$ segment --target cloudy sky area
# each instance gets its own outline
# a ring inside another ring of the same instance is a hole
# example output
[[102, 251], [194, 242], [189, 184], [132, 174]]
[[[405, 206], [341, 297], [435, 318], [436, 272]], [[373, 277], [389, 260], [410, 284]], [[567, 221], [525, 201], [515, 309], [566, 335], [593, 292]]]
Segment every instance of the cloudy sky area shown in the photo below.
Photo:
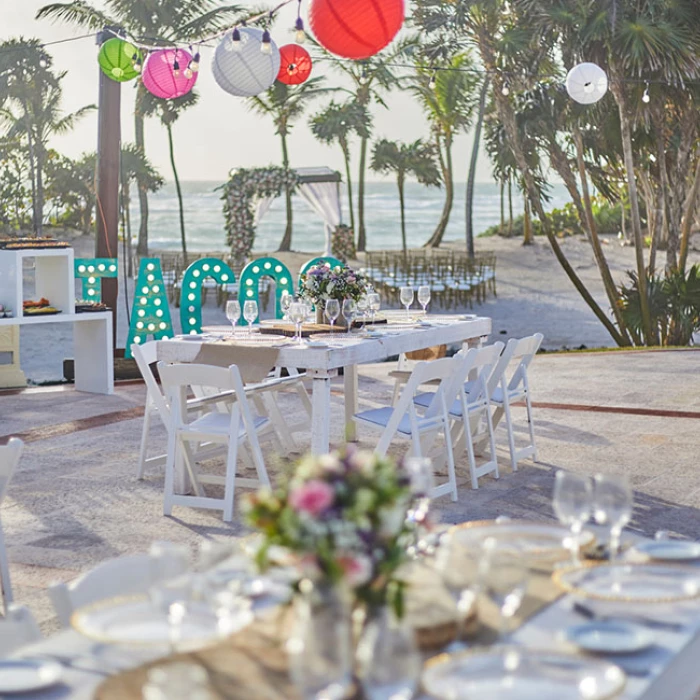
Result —
[[[183, 114], [175, 126], [176, 156], [181, 178], [187, 180], [223, 180], [231, 168], [277, 164], [280, 159], [279, 139], [274, 133], [271, 119], [250, 113], [244, 100], [223, 92], [214, 81], [210, 68], [213, 49], [202, 49], [202, 67], [196, 88], [200, 94], [200, 104]], [[64, 107], [67, 112], [97, 101], [98, 73], [97, 48], [92, 37], [47, 48], [54, 57], [56, 69], [69, 71], [64, 82]], [[5, 40], [15, 36], [35, 37], [46, 43], [87, 33], [68, 24], [35, 19], [36, 11], [49, 0], [0, 0], [0, 39]], [[409, 95], [395, 91], [387, 96], [388, 109], [374, 107], [375, 136], [407, 141], [428, 136], [427, 123], [418, 105]], [[297, 122], [290, 140], [290, 159], [293, 166], [310, 166], [327, 165], [341, 170], [342, 160], [339, 148], [322, 145], [313, 138], [307, 125], [308, 116]], [[92, 114], [83, 119], [75, 132], [55, 139], [52, 146], [72, 157], [96, 148], [97, 118]], [[170, 172], [165, 131], [154, 118], [147, 121], [147, 154], [166, 177]], [[296, 15], [296, 2], [281, 11], [271, 35], [279, 45], [293, 41], [291, 29]], [[127, 83], [122, 88], [122, 141], [133, 141], [133, 84]], [[465, 181], [472, 135], [461, 135], [455, 143], [456, 180]], [[491, 181], [489, 164], [482, 152], [477, 180]], [[340, 85], [340, 76], [324, 66], [317, 74], [327, 73], [330, 85]], [[101, 8], [105, 5], [101, 0], [94, 0], [93, 5]], [[305, 18], [307, 0], [303, 0], [303, 13]], [[382, 179], [371, 173], [372, 179]]]

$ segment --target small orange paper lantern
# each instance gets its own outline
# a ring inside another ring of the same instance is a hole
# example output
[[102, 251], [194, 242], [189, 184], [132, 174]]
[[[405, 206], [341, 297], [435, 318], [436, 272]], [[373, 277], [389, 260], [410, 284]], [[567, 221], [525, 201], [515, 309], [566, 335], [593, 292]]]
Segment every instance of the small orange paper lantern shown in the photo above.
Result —
[[280, 66], [277, 78], [279, 82], [289, 85], [297, 85], [306, 81], [310, 75], [312, 70], [312, 62], [310, 54], [302, 47], [297, 44], [288, 44], [280, 47]]
[[318, 42], [332, 53], [342, 57], [356, 60], [369, 58], [377, 53], [391, 42], [402, 26], [405, 13], [404, 0], [311, 0], [309, 11], [309, 20], [310, 26]]

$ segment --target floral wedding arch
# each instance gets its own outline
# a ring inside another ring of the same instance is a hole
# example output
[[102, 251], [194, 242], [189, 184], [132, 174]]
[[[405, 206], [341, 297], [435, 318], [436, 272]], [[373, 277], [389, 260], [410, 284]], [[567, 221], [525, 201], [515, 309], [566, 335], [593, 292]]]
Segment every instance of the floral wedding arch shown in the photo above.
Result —
[[260, 220], [268, 210], [273, 200], [282, 195], [288, 186], [298, 193], [323, 219], [326, 232], [324, 255], [331, 255], [331, 235], [341, 225], [340, 174], [328, 167], [304, 168], [289, 170], [280, 167], [270, 167], [231, 170], [229, 179], [223, 186], [224, 211], [227, 240], [233, 260], [242, 265], [249, 257], [254, 244], [256, 228]]

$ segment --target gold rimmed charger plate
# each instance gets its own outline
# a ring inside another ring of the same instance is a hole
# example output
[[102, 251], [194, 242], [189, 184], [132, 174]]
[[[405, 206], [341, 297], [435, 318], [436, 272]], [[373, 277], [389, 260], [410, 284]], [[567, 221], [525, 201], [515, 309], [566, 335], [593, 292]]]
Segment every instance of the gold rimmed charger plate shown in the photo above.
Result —
[[[571, 555], [563, 543], [565, 538], [571, 535], [567, 528], [555, 523], [544, 523], [522, 519], [513, 519], [499, 524], [494, 520], [485, 520], [465, 522], [453, 526], [449, 529], [449, 533], [474, 531], [475, 542], [479, 544], [488, 537], [494, 537], [499, 541], [522, 546], [526, 556], [540, 561], [544, 559], [554, 561]], [[584, 530], [579, 537], [581, 550], [587, 550], [593, 546], [596, 538], [593, 532]], [[527, 546], [528, 538], [531, 544]], [[477, 534], [481, 537], [477, 541]]]
[[438, 655], [427, 662], [422, 675], [423, 688], [436, 700], [483, 700], [489, 698], [504, 700], [519, 700], [534, 698], [541, 700], [609, 700], [618, 696], [626, 686], [626, 675], [618, 666], [604, 660], [548, 650], [509, 646], [491, 646]]
[[555, 571], [552, 576], [553, 582], [565, 592], [589, 599], [612, 602], [646, 604], [657, 604], [681, 602], [700, 598], [700, 569], [687, 566], [654, 562], [644, 563], [608, 563], [589, 562]]

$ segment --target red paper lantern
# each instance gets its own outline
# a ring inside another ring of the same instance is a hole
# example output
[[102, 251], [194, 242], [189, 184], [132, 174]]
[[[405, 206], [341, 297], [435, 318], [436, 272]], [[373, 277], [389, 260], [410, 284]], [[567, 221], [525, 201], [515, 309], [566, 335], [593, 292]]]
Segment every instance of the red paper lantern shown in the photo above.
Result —
[[190, 53], [183, 49], [164, 49], [153, 52], [149, 55], [144, 66], [142, 77], [144, 87], [156, 97], [166, 99], [173, 99], [185, 95], [193, 88], [198, 76], [198, 71], [194, 70], [193, 59]]
[[373, 56], [390, 43], [402, 26], [405, 12], [404, 0], [311, 0], [309, 11], [309, 24], [316, 38], [328, 51], [339, 56], [351, 59], [364, 59]]
[[297, 44], [289, 44], [280, 47], [280, 66], [277, 78], [278, 81], [289, 85], [297, 85], [306, 81], [310, 75], [312, 68], [312, 62], [310, 54], [302, 47]]

